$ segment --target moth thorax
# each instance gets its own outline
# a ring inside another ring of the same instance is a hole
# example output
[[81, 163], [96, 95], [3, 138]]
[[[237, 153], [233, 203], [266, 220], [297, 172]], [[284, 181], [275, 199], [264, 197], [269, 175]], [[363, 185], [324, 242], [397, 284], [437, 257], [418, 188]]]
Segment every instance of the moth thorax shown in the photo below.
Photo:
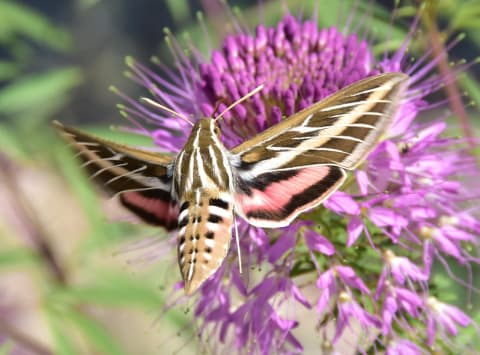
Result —
[[178, 260], [185, 287], [186, 294], [191, 294], [210, 276], [220, 267], [227, 254], [231, 238], [231, 229], [233, 220], [232, 201], [228, 194], [208, 189], [197, 189], [190, 200], [183, 201], [180, 208], [178, 242]]

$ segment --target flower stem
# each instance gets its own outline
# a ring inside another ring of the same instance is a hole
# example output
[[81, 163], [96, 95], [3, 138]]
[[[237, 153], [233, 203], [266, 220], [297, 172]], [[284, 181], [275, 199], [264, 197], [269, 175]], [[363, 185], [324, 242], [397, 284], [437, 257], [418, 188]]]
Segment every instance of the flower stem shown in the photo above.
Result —
[[440, 72], [444, 78], [445, 84], [445, 90], [450, 106], [457, 117], [461, 127], [470, 147], [475, 148], [474, 132], [469, 122], [468, 115], [462, 102], [455, 76], [450, 69], [447, 53], [444, 47], [442, 39], [436, 23], [436, 0], [428, 0], [426, 3], [426, 9], [423, 13], [423, 21], [428, 32], [433, 51], [433, 56], [439, 58], [438, 67]]
[[5, 187], [5, 191], [10, 195], [5, 197], [11, 209], [21, 223], [22, 231], [27, 242], [31, 243], [34, 247], [36, 252], [44, 262], [56, 282], [62, 285], [66, 285], [66, 275], [55, 255], [44, 230], [35, 216], [18, 184], [18, 179], [16, 175], [15, 167], [13, 161], [4, 155], [0, 153], [0, 177]]
[[17, 344], [26, 349], [30, 350], [33, 354], [44, 355], [50, 355], [54, 353], [45, 347], [45, 346], [34, 339], [27, 334], [19, 330], [12, 327], [7, 323], [0, 320], [0, 333], [4, 334], [8, 338], [12, 340]]

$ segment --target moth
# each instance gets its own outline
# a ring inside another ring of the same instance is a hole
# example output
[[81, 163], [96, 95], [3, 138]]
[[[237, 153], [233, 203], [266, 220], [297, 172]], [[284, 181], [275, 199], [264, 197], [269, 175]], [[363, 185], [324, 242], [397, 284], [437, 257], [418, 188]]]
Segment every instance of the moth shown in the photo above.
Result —
[[222, 144], [216, 118], [201, 118], [194, 124], [187, 142], [178, 155], [174, 156], [131, 147], [115, 143], [54, 122], [54, 124], [73, 145], [87, 170], [96, 181], [112, 194], [118, 195], [122, 204], [145, 222], [162, 227], [169, 231], [177, 229], [177, 246], [178, 260], [186, 295], [192, 294], [219, 268], [228, 253], [235, 217], [239, 216], [255, 227], [275, 228], [287, 226], [301, 213], [318, 205], [341, 186], [346, 177], [346, 172], [356, 168], [376, 145], [392, 120], [408, 78], [403, 73], [387, 73], [363, 79], [289, 117], [230, 150]]

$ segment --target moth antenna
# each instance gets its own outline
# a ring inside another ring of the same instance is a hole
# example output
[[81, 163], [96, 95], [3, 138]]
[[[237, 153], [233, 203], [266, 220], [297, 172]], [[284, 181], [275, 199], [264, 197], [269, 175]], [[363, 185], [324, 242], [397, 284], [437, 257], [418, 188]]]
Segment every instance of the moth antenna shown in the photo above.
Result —
[[239, 241], [239, 236], [237, 224], [235, 216], [235, 214], [234, 213], [233, 219], [235, 234], [236, 243], [238, 256], [239, 265], [239, 269], [240, 275], [242, 272], [242, 268], [241, 253]]
[[251, 91], [241, 98], [234, 102], [229, 106], [218, 116], [213, 120], [216, 121], [220, 118], [227, 112], [240, 103], [244, 101], [249, 98], [263, 89], [264, 85], [262, 84], [260, 85]]
[[217, 101], [215, 105], [214, 110], [212, 114], [212, 116], [213, 118], [216, 114], [219, 108], [220, 104], [221, 102], [222, 104], [223, 99], [221, 99]]
[[187, 117], [163, 105], [150, 99], [151, 98], [142, 97], [140, 100], [154, 107], [158, 108], [167, 112], [171, 114], [175, 117], [177, 117], [188, 123], [192, 126], [194, 125]]

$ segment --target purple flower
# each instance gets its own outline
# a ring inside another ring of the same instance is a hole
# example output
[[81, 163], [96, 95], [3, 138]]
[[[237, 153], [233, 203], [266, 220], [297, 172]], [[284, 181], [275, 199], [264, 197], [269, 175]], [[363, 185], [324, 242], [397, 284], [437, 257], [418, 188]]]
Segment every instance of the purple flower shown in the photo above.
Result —
[[[263, 83], [263, 89], [225, 113], [219, 124], [223, 143], [231, 148], [296, 112], [362, 78], [385, 72], [402, 71], [410, 75], [410, 84], [386, 139], [371, 152], [363, 166], [356, 171], [346, 191], [336, 192], [321, 206], [285, 228], [266, 230], [255, 228], [237, 218], [240, 253], [232, 242], [229, 256], [220, 268], [201, 288], [197, 298], [195, 314], [200, 330], [204, 330], [220, 344], [235, 345], [240, 352], [277, 353], [301, 352], [303, 348], [293, 333], [298, 324], [294, 312], [284, 311], [293, 305], [307, 309], [318, 319], [320, 331], [325, 332], [330, 321], [335, 325], [332, 347], [354, 319], [364, 328], [377, 328], [383, 330], [372, 337], [372, 347], [377, 341], [385, 345], [387, 354], [419, 354], [422, 336], [409, 336], [412, 327], [419, 327], [418, 332], [428, 334], [429, 342], [433, 345], [438, 325], [454, 336], [458, 326], [467, 326], [470, 320], [458, 309], [431, 299], [431, 266], [435, 260], [443, 261], [446, 256], [467, 267], [480, 261], [466, 245], [478, 247], [480, 228], [478, 216], [466, 209], [465, 203], [474, 199], [478, 204], [479, 188], [472, 183], [480, 176], [475, 160], [467, 151], [463, 140], [442, 138], [446, 125], [442, 116], [429, 123], [417, 123], [417, 115], [433, 106], [424, 99], [440, 87], [444, 78], [431, 72], [437, 61], [427, 62], [428, 54], [417, 62], [409, 62], [406, 53], [413, 31], [397, 52], [376, 61], [371, 50], [371, 44], [353, 34], [345, 35], [336, 28], [318, 29], [315, 21], [298, 19], [288, 14], [275, 26], [258, 25], [252, 35], [238, 31], [227, 36], [221, 45], [204, 58], [195, 47], [188, 58], [173, 37], [169, 38], [176, 62], [176, 72], [159, 65], [160, 75], [132, 59], [127, 60], [133, 78], [151, 92], [153, 99], [143, 99], [142, 104], [119, 93], [127, 103], [123, 110], [126, 116], [136, 123], [142, 120], [154, 125], [153, 131], [137, 128], [136, 132], [147, 133], [161, 149], [175, 153], [184, 145], [190, 130], [189, 125], [160, 111], [153, 101], [158, 101], [184, 116], [203, 117], [219, 113]], [[239, 272], [237, 257], [242, 254], [243, 274]]]
[[346, 247], [351, 247], [357, 240], [360, 236], [364, 229], [364, 227], [361, 218], [357, 216], [352, 216], [349, 221], [347, 227], [347, 236], [348, 236], [346, 245], [348, 246]]
[[424, 353], [419, 346], [408, 340], [404, 339], [395, 339], [388, 344], [385, 354], [388, 355], [419, 355]]
[[396, 282], [403, 285], [407, 279], [419, 282], [421, 281], [425, 281], [429, 278], [424, 273], [417, 265], [413, 263], [406, 257], [401, 257], [397, 256], [390, 250], [386, 250], [384, 254], [385, 266], [386, 272], [390, 272]]
[[423, 305], [423, 301], [421, 297], [414, 292], [407, 289], [395, 287], [391, 285], [387, 285], [387, 289], [384, 301], [383, 300], [382, 321], [382, 331], [385, 336], [392, 332], [392, 322], [399, 311], [403, 311], [413, 317], [418, 317], [420, 313], [419, 310]]
[[360, 207], [358, 203], [348, 194], [340, 191], [338, 191], [326, 201], [325, 200], [324, 206], [332, 211], [336, 213], [343, 214], [347, 214], [355, 216], [360, 214]]
[[317, 281], [317, 287], [321, 292], [321, 294], [317, 304], [317, 309], [320, 314], [326, 311], [329, 303], [337, 299], [340, 292], [349, 287], [359, 290], [362, 293], [369, 294], [369, 290], [360, 278], [357, 276], [352, 268], [344, 266], [336, 266], [321, 274]]
[[[288, 278], [276, 277], [267, 277], [250, 292], [244, 295], [245, 301], [232, 311], [230, 306], [224, 309], [220, 306], [216, 306], [207, 312], [196, 312], [200, 316], [205, 316], [205, 325], [209, 322], [221, 324], [220, 335], [220, 340], [225, 343], [230, 328], [234, 329], [235, 345], [240, 348], [245, 347], [254, 339], [261, 352], [267, 354], [275, 338], [283, 340], [278, 345], [278, 350], [283, 352], [289, 349], [299, 353], [302, 348], [298, 340], [290, 333], [299, 323], [281, 316], [279, 311], [270, 304], [270, 299], [279, 296], [277, 308], [290, 297], [305, 307], [310, 308], [309, 304], [295, 284]], [[210, 295], [209, 299], [203, 296], [204, 305], [210, 307], [214, 304], [226, 303], [228, 297], [224, 294]], [[203, 305], [199, 304], [197, 310]]]
[[305, 231], [304, 236], [305, 241], [310, 250], [319, 252], [326, 255], [332, 255], [335, 253], [335, 249], [332, 243], [328, 239], [313, 230], [309, 229]]
[[428, 338], [427, 342], [429, 346], [433, 346], [435, 339], [439, 327], [441, 332], [445, 331], [454, 336], [458, 334], [457, 326], [465, 327], [469, 325], [472, 321], [470, 317], [469, 317], [457, 307], [440, 302], [434, 297], [429, 297], [427, 301], [428, 308], [427, 311], [428, 322], [427, 333]]
[[428, 250], [429, 258], [432, 259], [437, 252], [454, 257], [458, 261], [463, 264], [474, 259], [462, 246], [462, 242], [468, 241], [476, 245], [478, 237], [476, 237], [468, 232], [452, 227], [447, 226], [439, 228], [423, 225], [420, 230], [420, 236], [425, 239], [425, 245], [428, 245]]
[[370, 314], [362, 307], [356, 302], [352, 298], [349, 294], [345, 292], [341, 292], [339, 295], [338, 312], [338, 318], [336, 324], [335, 334], [333, 342], [335, 343], [343, 333], [346, 326], [348, 326], [351, 320], [354, 320], [360, 324], [362, 330], [367, 329], [371, 327], [379, 328], [381, 324], [380, 320]]

